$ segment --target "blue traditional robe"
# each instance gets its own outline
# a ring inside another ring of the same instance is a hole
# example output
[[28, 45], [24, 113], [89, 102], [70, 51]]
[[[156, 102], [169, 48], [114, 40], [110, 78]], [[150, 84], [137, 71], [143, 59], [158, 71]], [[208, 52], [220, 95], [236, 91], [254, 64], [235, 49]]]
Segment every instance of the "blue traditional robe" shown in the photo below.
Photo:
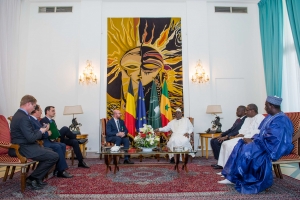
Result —
[[243, 194], [251, 194], [258, 193], [272, 186], [273, 182], [272, 165], [272, 161], [276, 161], [284, 155], [289, 154], [293, 148], [292, 140], [293, 126], [291, 121], [284, 113], [280, 112], [275, 115], [268, 115], [261, 123], [259, 127], [260, 133], [253, 136], [253, 142], [247, 144], [241, 139], [235, 147], [230, 156], [222, 172], [223, 176], [234, 184], [237, 191]]

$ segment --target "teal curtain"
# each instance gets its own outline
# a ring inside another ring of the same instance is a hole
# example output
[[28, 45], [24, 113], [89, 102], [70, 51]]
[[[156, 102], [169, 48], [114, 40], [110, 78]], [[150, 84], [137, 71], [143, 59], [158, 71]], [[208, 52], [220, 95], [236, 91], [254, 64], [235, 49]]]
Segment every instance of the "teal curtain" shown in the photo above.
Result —
[[281, 96], [282, 88], [282, 76], [283, 54], [283, 11], [282, 0], [262, 0], [258, 3], [259, 11], [259, 16], [261, 39], [262, 49], [264, 66], [265, 78], [267, 93], [267, 95], [274, 95]]
[[286, 4], [289, 18], [291, 28], [294, 41], [294, 43], [296, 50], [299, 64], [300, 66], [300, 0], [286, 0]]

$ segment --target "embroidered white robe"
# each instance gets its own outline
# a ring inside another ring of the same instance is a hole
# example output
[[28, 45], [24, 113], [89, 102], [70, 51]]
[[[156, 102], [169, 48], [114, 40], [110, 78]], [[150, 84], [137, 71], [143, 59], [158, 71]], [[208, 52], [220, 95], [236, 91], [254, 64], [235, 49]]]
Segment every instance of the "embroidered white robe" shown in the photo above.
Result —
[[[188, 118], [182, 117], [184, 118], [178, 119], [180, 120], [174, 119], [168, 123], [165, 127], [161, 128], [159, 128], [159, 131], [164, 132], [172, 131], [172, 134], [167, 144], [167, 147], [172, 151], [173, 151], [173, 147], [180, 147], [180, 146], [192, 149], [191, 142], [190, 144], [190, 139], [184, 136], [185, 133], [187, 133], [191, 134], [193, 131], [193, 126]], [[175, 155], [172, 154], [169, 154], [170, 159], [171, 158]], [[193, 153], [189, 154], [194, 157], [196, 155]]]
[[258, 127], [265, 117], [261, 114], [258, 114], [251, 118], [247, 117], [244, 122], [244, 123], [239, 131], [239, 134], [243, 134], [244, 136], [245, 137], [240, 137], [228, 140], [223, 142], [221, 147], [218, 161], [218, 165], [224, 167], [229, 157], [235, 146], [241, 138], [252, 138], [255, 134], [259, 133], [259, 131]]

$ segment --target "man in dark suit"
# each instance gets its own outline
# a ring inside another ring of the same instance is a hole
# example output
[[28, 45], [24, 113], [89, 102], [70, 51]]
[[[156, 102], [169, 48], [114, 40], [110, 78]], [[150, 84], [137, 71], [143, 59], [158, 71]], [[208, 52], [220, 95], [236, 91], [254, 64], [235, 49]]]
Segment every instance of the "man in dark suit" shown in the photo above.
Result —
[[[56, 167], [54, 173], [55, 174], [57, 174], [57, 177], [70, 178], [72, 178], [72, 174], [71, 176], [66, 170], [68, 167], [65, 157], [66, 148], [66, 144], [50, 140], [49, 137], [52, 134], [50, 130], [49, 130], [43, 134], [43, 146], [51, 149], [59, 155], [59, 159], [57, 163], [56, 162]], [[42, 110], [39, 105], [36, 105], [35, 110], [31, 112], [31, 114], [30, 119], [34, 128], [34, 130], [40, 129], [42, 126], [39, 121], [40, 120], [37, 120], [41, 118]]]
[[[214, 157], [217, 161], [219, 159], [219, 155], [221, 147], [223, 141], [230, 140], [228, 139], [232, 136], [235, 136], [239, 134], [239, 130], [240, 130], [246, 118], [246, 107], [244, 106], [240, 106], [237, 108], [236, 115], [238, 118], [235, 122], [231, 128], [221, 134], [221, 136], [216, 138], [211, 139], [210, 143], [213, 151]], [[210, 165], [215, 169], [222, 169], [223, 167], [216, 164], [212, 164], [214, 165]]]
[[68, 127], [63, 127], [58, 131], [56, 123], [54, 119], [56, 113], [55, 111], [55, 107], [53, 106], [47, 106], [45, 109], [45, 117], [40, 120], [40, 123], [43, 124], [48, 124], [53, 123], [56, 132], [59, 132], [60, 136], [60, 142], [64, 143], [67, 145], [72, 146], [77, 159], [79, 161], [78, 166], [78, 167], [89, 168], [89, 166], [84, 162], [83, 158], [79, 145], [78, 141], [76, 138], [76, 134], [73, 134]]
[[[36, 141], [42, 139], [43, 134], [49, 129], [49, 126], [35, 130], [34, 129], [31, 123], [29, 113], [31, 113], [35, 108], [37, 100], [33, 96], [29, 95], [25, 95], [21, 100], [20, 107], [13, 117], [10, 125], [11, 139], [12, 143], [17, 144], [20, 146], [19, 150], [20, 154], [35, 161], [39, 162], [36, 169], [32, 173], [26, 180], [26, 184], [32, 188], [30, 189], [41, 189], [46, 183], [42, 181], [50, 169], [54, 166], [58, 159], [58, 154], [49, 149], [47, 149], [39, 145]], [[9, 149], [9, 156], [15, 156], [15, 152], [14, 149]]]
[[[129, 149], [129, 142], [128, 135], [128, 131], [123, 120], [120, 119], [121, 115], [121, 112], [118, 110], [114, 110], [113, 113], [113, 118], [112, 118], [107, 122], [106, 129], [106, 141], [114, 143], [117, 146], [121, 146], [119, 145], [123, 144], [125, 149]], [[124, 164], [134, 164], [134, 162], [130, 160], [130, 156], [129, 155], [125, 155], [124, 158]]]

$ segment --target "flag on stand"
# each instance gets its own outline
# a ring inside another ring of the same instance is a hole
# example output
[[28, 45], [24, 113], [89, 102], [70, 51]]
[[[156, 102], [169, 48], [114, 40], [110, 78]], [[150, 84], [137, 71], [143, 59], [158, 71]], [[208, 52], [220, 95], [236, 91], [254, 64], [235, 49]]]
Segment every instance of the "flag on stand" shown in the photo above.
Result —
[[141, 81], [139, 81], [138, 92], [137, 106], [136, 115], [136, 129], [138, 133], [139, 129], [139, 128], [143, 127], [143, 124], [147, 124], [146, 117], [145, 101], [144, 96], [143, 87]]
[[130, 79], [126, 101], [125, 121], [125, 125], [128, 130], [129, 135], [133, 137], [134, 138], [136, 134], [135, 127], [135, 122], [136, 118], [135, 111], [136, 113], [135, 102], [133, 88], [131, 79]]
[[161, 99], [160, 106], [161, 117], [162, 125], [163, 127], [167, 125], [172, 119], [171, 105], [170, 102], [169, 98], [167, 85], [166, 81], [164, 81], [162, 89]]
[[159, 102], [157, 94], [157, 89], [154, 79], [153, 81], [151, 91], [150, 101], [149, 106], [150, 104], [149, 109], [148, 122], [152, 127], [154, 129], [160, 128], [162, 126], [161, 123], [161, 115], [159, 106]]

